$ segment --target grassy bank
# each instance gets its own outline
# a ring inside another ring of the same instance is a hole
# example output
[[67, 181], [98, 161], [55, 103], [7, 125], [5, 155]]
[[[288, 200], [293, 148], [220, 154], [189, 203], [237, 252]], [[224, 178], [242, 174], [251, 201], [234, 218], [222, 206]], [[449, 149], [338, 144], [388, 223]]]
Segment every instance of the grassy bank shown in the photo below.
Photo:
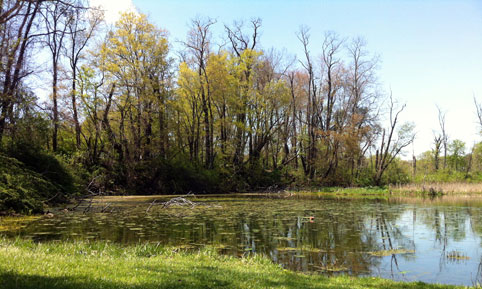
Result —
[[336, 187], [312, 188], [308, 189], [292, 190], [287, 192], [294, 195], [306, 195], [313, 194], [326, 196], [355, 198], [386, 198], [390, 196], [430, 196], [453, 195], [482, 195], [482, 183], [452, 182], [435, 182], [433, 183], [415, 183], [400, 185], [390, 185], [387, 187], [350, 187], [346, 188]]
[[320, 188], [307, 188], [296, 190], [288, 190], [285, 194], [292, 196], [317, 196], [339, 198], [358, 199], [356, 198], [371, 199], [386, 199], [391, 196], [390, 192], [388, 188], [380, 187], [349, 187], [345, 188], [339, 187], [322, 187]]
[[143, 245], [124, 247], [101, 242], [57, 243], [35, 244], [29, 241], [2, 239], [0, 243], [0, 288], [70, 288], [74, 289], [91, 288], [442, 288], [458, 288], [453, 286], [431, 285], [419, 282], [415, 283], [400, 283], [378, 278], [356, 278], [345, 276], [328, 278], [320, 275], [308, 275], [287, 271], [272, 263], [267, 258], [255, 257], [242, 259], [231, 257], [221, 256], [208, 249], [193, 253], [189, 253], [153, 245]]
[[416, 183], [401, 185], [393, 185], [389, 187], [392, 192], [408, 194], [409, 193], [419, 193], [444, 195], [451, 194], [482, 194], [482, 183], [456, 182], [431, 182], [429, 183]]

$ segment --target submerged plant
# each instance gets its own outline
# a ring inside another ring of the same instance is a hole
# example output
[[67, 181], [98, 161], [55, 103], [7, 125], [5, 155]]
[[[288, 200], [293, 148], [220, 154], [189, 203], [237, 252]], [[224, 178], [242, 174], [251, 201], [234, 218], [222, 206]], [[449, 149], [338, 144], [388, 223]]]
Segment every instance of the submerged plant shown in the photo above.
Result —
[[336, 260], [335, 262], [334, 262], [330, 264], [329, 263], [318, 265], [320, 266], [314, 265], [313, 267], [323, 272], [342, 272], [350, 270], [345, 266], [342, 264], [337, 264]]
[[469, 260], [470, 258], [465, 253], [454, 250], [446, 253], [446, 255], [447, 259], [452, 260]]
[[390, 250], [384, 250], [368, 252], [367, 253], [373, 256], [378, 257], [382, 257], [399, 254], [412, 254], [416, 252], [414, 250], [400, 249], [392, 249]]

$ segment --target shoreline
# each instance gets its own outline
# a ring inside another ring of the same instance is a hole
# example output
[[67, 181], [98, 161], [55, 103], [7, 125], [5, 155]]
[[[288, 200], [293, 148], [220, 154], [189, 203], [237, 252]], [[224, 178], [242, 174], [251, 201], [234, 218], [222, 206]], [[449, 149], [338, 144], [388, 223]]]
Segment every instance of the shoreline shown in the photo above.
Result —
[[305, 274], [286, 270], [262, 256], [239, 258], [220, 255], [210, 248], [203, 249], [196, 252], [187, 252], [174, 248], [164, 247], [154, 244], [140, 244], [133, 246], [125, 246], [104, 242], [56, 242], [38, 243], [22, 239], [10, 240], [0, 238], [0, 274], [4, 288], [74, 288], [78, 289], [89, 288], [240, 288], [412, 288], [467, 288], [462, 286], [431, 284], [420, 282], [400, 282], [374, 277], [356, 277], [345, 275], [329, 277], [319, 274]]

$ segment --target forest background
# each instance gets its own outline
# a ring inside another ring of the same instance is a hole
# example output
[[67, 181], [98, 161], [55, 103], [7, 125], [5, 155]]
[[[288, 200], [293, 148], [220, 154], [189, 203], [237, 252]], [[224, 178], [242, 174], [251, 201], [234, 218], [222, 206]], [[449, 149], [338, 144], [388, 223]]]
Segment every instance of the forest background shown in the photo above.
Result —
[[[401, 121], [406, 105], [397, 100], [396, 92], [385, 88], [379, 81], [380, 57], [369, 51], [366, 41], [360, 37], [351, 38], [325, 31], [322, 43], [312, 44], [310, 28], [302, 25], [295, 34], [304, 54], [295, 56], [278, 49], [266, 49], [261, 46], [262, 19], [254, 18], [220, 24], [216, 19], [199, 16], [190, 20], [188, 36], [175, 45], [183, 48], [174, 50], [167, 31], [153, 24], [146, 15], [133, 11], [123, 13], [113, 26], [105, 22], [103, 9], [89, 8], [89, 2], [68, 0], [36, 1], [2, 0], [0, 19], [0, 145], [0, 211], [41, 211], [45, 203], [63, 201], [76, 194], [150, 194], [243, 192], [279, 188], [301, 188], [325, 186], [358, 187], [427, 182], [479, 182], [482, 178], [482, 143], [468, 145], [460, 140], [451, 138], [446, 126], [446, 109], [438, 107], [438, 127], [434, 128], [432, 149], [418, 155], [409, 152], [416, 135], [415, 123]], [[39, 82], [50, 83], [49, 99], [39, 98], [36, 88]], [[482, 125], [482, 108], [473, 95], [474, 127], [477, 120]], [[213, 35], [215, 27], [221, 26], [222, 35]]]

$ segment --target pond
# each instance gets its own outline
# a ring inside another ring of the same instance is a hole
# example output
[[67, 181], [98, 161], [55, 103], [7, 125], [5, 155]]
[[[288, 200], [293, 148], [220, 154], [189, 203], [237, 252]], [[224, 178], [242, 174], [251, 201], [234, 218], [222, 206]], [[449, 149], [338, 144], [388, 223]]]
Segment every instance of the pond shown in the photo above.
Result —
[[87, 239], [104, 240], [125, 244], [152, 242], [193, 250], [208, 245], [214, 247], [221, 253], [239, 256], [263, 254], [287, 269], [311, 273], [336, 274], [348, 274], [358, 276], [377, 276], [394, 280], [467, 285], [482, 283], [482, 197], [444, 197], [435, 199], [407, 198], [371, 199], [337, 199], [318, 196], [294, 196], [273, 194], [275, 195], [262, 195], [189, 196], [196, 206], [173, 206], [166, 208], [159, 204], [171, 198], [158, 196], [146, 197], [107, 197], [96, 199], [90, 204], [88, 200], [74, 212], [57, 211], [53, 217], [44, 217], [2, 233], [8, 236], [21, 236], [39, 241]]

